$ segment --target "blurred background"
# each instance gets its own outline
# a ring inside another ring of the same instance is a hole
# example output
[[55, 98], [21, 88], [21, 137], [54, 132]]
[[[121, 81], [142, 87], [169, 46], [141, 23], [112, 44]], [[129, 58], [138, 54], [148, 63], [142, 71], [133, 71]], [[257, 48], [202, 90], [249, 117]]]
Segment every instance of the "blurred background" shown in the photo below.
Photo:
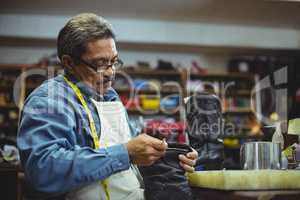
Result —
[[[12, 0], [1, 3], [0, 13], [0, 136], [2, 157], [0, 162], [5, 168], [4, 176], [9, 176], [8, 172], [11, 168], [4, 166], [18, 163], [18, 156], [14, 149], [20, 112], [27, 96], [46, 79], [63, 72], [56, 57], [56, 38], [59, 31], [71, 16], [84, 12], [91, 12], [103, 16], [111, 22], [116, 34], [119, 54], [125, 65], [123, 72], [118, 72], [114, 87], [118, 92], [122, 101], [127, 108], [131, 122], [138, 128], [151, 132], [161, 131], [161, 124], [166, 129], [164, 133], [170, 141], [188, 142], [185, 125], [186, 117], [183, 98], [190, 96], [197, 92], [207, 92], [217, 95], [220, 99], [225, 126], [225, 130], [221, 137], [224, 143], [224, 167], [228, 169], [240, 169], [239, 154], [241, 144], [247, 141], [271, 141], [275, 129], [273, 125], [277, 122], [287, 125], [287, 120], [299, 118], [300, 106], [300, 1], [260, 0], [249, 0], [245, 1], [231, 0], [222, 1], [212, 0], [154, 0], [150, 1], [132, 0], [101, 0], [79, 1], [60, 0], [44, 1], [31, 0], [23, 1]], [[282, 128], [286, 146], [298, 141], [297, 137], [286, 135], [288, 128]], [[14, 170], [10, 176], [16, 176]], [[178, 129], [172, 128], [174, 124]]]

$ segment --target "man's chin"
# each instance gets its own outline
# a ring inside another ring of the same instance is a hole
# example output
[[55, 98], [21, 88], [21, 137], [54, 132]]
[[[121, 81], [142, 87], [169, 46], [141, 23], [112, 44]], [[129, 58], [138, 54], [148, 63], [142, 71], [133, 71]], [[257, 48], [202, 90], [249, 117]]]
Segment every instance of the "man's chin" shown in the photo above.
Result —
[[99, 84], [97, 84], [97, 92], [102, 95], [106, 93], [107, 92], [110, 87], [111, 89], [111, 81], [108, 82]]

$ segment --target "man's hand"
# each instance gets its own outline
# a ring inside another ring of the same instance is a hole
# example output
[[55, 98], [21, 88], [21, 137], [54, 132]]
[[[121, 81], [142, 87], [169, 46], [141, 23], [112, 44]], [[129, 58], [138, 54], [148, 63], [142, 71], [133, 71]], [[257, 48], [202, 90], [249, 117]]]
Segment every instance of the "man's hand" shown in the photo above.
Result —
[[196, 164], [196, 160], [198, 157], [198, 152], [193, 149], [193, 151], [188, 153], [185, 155], [179, 155], [180, 164], [185, 171], [188, 172], [194, 172], [194, 165]]
[[129, 156], [132, 162], [133, 163], [138, 165], [147, 166], [152, 165], [153, 163], [164, 155], [167, 148], [167, 144], [164, 140], [160, 140], [150, 136], [146, 134], [142, 134], [137, 137], [131, 140], [127, 143], [127, 148]]

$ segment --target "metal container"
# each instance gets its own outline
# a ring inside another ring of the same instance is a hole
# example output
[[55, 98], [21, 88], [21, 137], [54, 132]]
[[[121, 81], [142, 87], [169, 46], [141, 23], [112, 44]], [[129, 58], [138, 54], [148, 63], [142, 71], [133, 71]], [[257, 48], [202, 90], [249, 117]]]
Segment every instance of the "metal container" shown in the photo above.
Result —
[[249, 143], [244, 143], [241, 147], [240, 151], [240, 155], [241, 167], [244, 169], [249, 170], [270, 169], [281, 169], [281, 148], [280, 143], [264, 142], [247, 142]]

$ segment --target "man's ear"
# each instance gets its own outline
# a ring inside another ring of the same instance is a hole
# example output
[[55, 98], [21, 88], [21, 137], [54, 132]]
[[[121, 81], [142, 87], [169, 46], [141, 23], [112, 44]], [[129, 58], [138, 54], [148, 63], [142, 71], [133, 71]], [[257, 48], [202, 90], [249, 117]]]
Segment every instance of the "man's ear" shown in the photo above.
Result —
[[66, 70], [67, 69], [69, 71], [73, 71], [74, 69], [75, 64], [74, 63], [73, 59], [68, 55], [63, 55], [61, 60], [62, 64]]

